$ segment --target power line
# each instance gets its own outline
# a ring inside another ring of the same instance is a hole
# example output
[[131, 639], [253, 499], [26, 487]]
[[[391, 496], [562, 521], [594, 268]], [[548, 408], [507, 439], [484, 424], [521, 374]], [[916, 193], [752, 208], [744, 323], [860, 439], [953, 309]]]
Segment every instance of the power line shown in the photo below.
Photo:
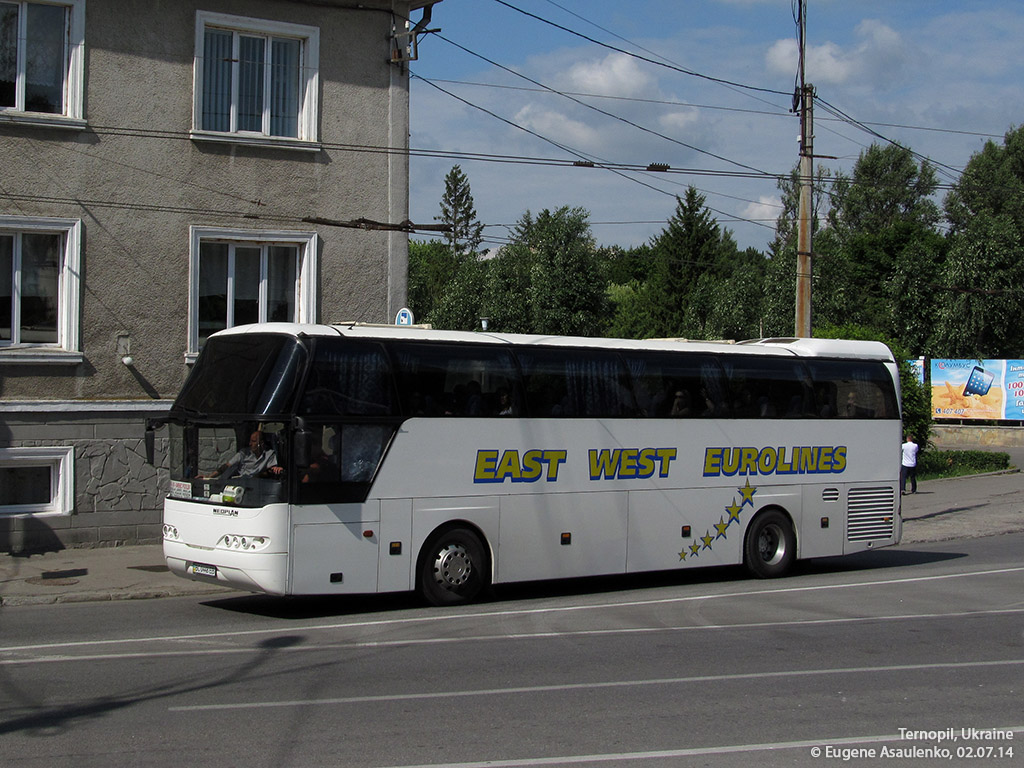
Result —
[[733, 87], [751, 91], [784, 96], [788, 98], [790, 94], [778, 90], [755, 86], [708, 75], [674, 64], [661, 61], [626, 50], [601, 41], [517, 7], [503, 0], [493, 0], [497, 3], [519, 13], [599, 46], [682, 74]]
[[471, 50], [437, 33], [438, 38], [471, 55], [481, 59], [487, 63], [535, 85], [547, 91], [565, 98], [579, 105], [621, 122], [644, 132], [732, 165], [767, 175], [767, 173], [751, 166], [700, 148], [641, 125], [615, 114], [586, 103], [564, 92], [557, 90]]
[[[561, 91], [559, 95], [565, 94], [570, 96], [676, 107], [682, 107], [793, 119], [793, 113], [787, 110], [779, 111], [760, 110], [666, 99], [658, 99], [573, 91]], [[871, 126], [929, 132], [997, 139], [1002, 138], [1004, 134], [898, 123], [891, 123], [872, 121], [858, 121], [867, 126]], [[543, 88], [534, 88], [494, 83], [436, 78], [431, 78], [434, 82], [475, 87], [536, 93], [551, 92]], [[817, 117], [816, 122], [834, 122], [849, 123], [849, 121], [839, 117]]]

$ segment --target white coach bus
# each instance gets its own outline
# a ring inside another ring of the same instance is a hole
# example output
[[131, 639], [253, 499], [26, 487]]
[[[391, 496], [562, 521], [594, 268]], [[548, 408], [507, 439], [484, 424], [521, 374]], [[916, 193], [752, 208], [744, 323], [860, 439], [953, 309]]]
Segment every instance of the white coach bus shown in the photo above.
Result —
[[889, 349], [881, 343], [814, 339], [772, 339], [738, 344], [623, 340], [433, 331], [414, 328], [265, 324], [230, 329], [210, 336], [169, 415], [170, 486], [164, 514], [164, 552], [169, 569], [180, 576], [276, 595], [318, 595], [418, 590], [434, 605], [471, 601], [491, 584], [743, 563], [757, 577], [781, 576], [797, 558], [832, 556], [895, 544], [900, 540], [899, 449], [901, 438], [897, 367]]

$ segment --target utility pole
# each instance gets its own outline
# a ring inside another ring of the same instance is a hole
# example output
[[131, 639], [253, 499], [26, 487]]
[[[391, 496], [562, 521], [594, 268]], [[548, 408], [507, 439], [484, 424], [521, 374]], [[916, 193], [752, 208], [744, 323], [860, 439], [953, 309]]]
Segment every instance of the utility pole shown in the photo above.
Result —
[[796, 284], [795, 337], [811, 337], [812, 275], [812, 228], [813, 134], [813, 86], [805, 82], [805, 72], [806, 0], [799, 0], [799, 92], [794, 95], [794, 109], [799, 105], [801, 130], [799, 171], [800, 181]]

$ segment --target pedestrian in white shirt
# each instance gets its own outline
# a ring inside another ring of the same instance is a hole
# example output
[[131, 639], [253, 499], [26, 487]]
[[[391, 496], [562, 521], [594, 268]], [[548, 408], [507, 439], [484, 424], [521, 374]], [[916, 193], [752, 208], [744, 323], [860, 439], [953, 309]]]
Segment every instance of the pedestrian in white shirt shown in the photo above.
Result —
[[917, 462], [919, 447], [917, 443], [908, 435], [904, 435], [904, 442], [902, 446], [901, 489], [901, 493], [906, 493], [907, 480], [909, 479], [911, 484], [911, 493], [917, 493]]

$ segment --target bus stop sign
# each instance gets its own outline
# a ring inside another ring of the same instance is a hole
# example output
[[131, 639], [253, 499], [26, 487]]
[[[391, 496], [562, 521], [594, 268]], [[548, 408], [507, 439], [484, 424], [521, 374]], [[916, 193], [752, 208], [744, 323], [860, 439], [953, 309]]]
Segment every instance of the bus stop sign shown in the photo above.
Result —
[[409, 308], [404, 307], [398, 311], [395, 320], [395, 325], [400, 326], [411, 326], [414, 320], [413, 313]]

